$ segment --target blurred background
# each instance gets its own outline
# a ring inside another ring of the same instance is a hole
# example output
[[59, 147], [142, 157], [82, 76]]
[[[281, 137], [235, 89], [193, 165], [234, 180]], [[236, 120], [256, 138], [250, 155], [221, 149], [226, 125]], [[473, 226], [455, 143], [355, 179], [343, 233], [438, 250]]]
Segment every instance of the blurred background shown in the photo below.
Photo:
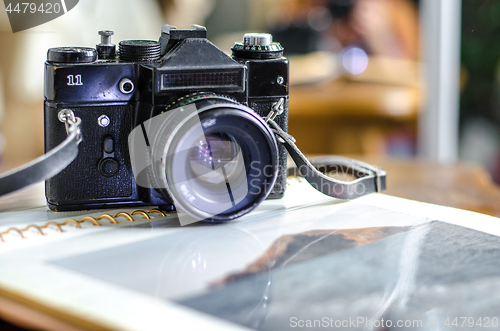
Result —
[[95, 46], [99, 41], [98, 30], [114, 30], [113, 44], [125, 39], [158, 39], [161, 25], [167, 23], [184, 29], [193, 23], [207, 26], [209, 39], [226, 51], [247, 32], [270, 32], [284, 47], [291, 64], [289, 132], [297, 139], [297, 144], [305, 153], [400, 158], [422, 157], [441, 162], [473, 161], [485, 166], [496, 181], [500, 182], [500, 0], [144, 0], [81, 0], [75, 8], [60, 18], [29, 30], [12, 34], [5, 10], [0, 12], [0, 153], [3, 162], [25, 162], [43, 153], [43, 66], [48, 48], [58, 46]]

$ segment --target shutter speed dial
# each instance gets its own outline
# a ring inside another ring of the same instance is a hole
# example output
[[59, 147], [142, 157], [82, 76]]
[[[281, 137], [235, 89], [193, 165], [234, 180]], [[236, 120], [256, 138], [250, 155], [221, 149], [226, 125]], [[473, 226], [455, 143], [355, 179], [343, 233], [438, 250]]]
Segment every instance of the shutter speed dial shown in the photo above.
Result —
[[234, 57], [242, 58], [255, 59], [272, 59], [281, 58], [283, 55], [283, 48], [278, 42], [273, 42], [271, 34], [263, 33], [248, 33], [244, 35], [244, 42], [235, 43], [232, 49]]
[[263, 33], [248, 33], [244, 35], [244, 40], [243, 44], [246, 46], [271, 46], [272, 44], [272, 36], [271, 34]]

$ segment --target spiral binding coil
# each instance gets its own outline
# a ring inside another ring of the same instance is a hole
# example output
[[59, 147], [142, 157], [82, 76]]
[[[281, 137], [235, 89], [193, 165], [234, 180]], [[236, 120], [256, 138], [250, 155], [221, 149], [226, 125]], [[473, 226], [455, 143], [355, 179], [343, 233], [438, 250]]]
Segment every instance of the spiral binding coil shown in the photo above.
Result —
[[120, 212], [113, 216], [109, 214], [103, 214], [96, 218], [89, 216], [84, 217], [80, 220], [76, 220], [71, 218], [59, 223], [54, 221], [51, 221], [43, 225], [38, 225], [32, 224], [20, 229], [13, 227], [6, 230], [0, 233], [0, 242], [5, 242], [3, 236], [13, 232], [17, 233], [20, 237], [24, 239], [26, 238], [23, 233], [31, 230], [29, 229], [34, 229], [41, 235], [47, 235], [43, 231], [51, 226], [55, 227], [58, 232], [65, 232], [62, 227], [72, 223], [78, 228], [83, 228], [80, 224], [89, 221], [95, 226], [101, 226], [102, 220], [107, 219], [112, 224], [120, 224], [116, 219], [119, 217], [124, 217], [127, 221], [132, 222], [137, 221], [132, 216], [139, 214], [145, 219], [151, 219], [150, 214], [157, 213], [161, 217], [166, 217], [171, 215], [164, 213], [158, 209], [153, 209], [148, 211], [137, 210], [131, 213], [124, 212]]

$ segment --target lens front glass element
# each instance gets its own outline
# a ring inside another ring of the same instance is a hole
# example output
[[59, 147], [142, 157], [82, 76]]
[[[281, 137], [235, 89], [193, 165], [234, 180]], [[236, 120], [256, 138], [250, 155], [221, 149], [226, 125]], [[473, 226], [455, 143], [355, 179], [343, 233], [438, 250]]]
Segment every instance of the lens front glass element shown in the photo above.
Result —
[[232, 136], [225, 133], [216, 133], [200, 138], [192, 149], [189, 156], [189, 168], [194, 179], [196, 179], [201, 185], [212, 186], [216, 187], [221, 184], [232, 181], [239, 176], [244, 175], [245, 165], [241, 153], [241, 147]]

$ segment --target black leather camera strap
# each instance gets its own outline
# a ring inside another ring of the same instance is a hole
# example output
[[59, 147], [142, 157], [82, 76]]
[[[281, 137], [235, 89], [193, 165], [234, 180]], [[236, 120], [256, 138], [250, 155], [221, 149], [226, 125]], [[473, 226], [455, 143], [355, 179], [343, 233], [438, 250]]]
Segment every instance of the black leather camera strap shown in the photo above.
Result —
[[[268, 123], [283, 144], [294, 161], [300, 174], [317, 190], [331, 197], [348, 200], [357, 198], [375, 192], [380, 192], [386, 189], [386, 173], [380, 169], [359, 161], [343, 157], [334, 156], [330, 156], [318, 158], [309, 161], [298, 148], [295, 144], [295, 139], [290, 135], [282, 130], [280, 126], [272, 120], [268, 119]], [[322, 170], [326, 173], [348, 175], [353, 175], [356, 179], [348, 182], [335, 179], [326, 175], [318, 170]]]
[[81, 120], [77, 118], [73, 121], [67, 121], [67, 130], [68, 136], [62, 143], [42, 156], [28, 163], [4, 173], [0, 174], [0, 195], [10, 193], [27, 186], [53, 177], [69, 165], [76, 157], [78, 153], [78, 145], [81, 141], [80, 126]]

